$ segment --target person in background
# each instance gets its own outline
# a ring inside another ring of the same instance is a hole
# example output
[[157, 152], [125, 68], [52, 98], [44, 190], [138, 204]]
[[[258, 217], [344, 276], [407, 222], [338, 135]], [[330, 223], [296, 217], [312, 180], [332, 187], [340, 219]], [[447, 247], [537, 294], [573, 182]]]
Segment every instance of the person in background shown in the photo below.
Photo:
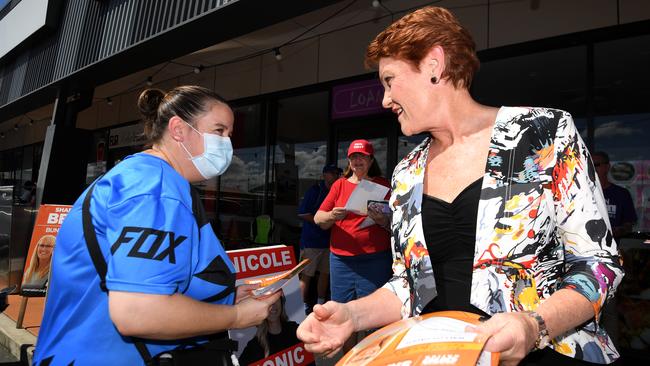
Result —
[[[127, 157], [96, 181], [77, 199], [57, 234], [57, 254], [53, 257], [51, 278], [44, 314], [34, 355], [34, 365], [137, 365], [154, 364], [169, 355], [208, 342], [227, 341], [225, 331], [234, 328], [246, 328], [260, 323], [267, 317], [270, 307], [282, 294], [277, 293], [261, 299], [251, 296], [252, 286], [235, 286], [235, 269], [211, 227], [198, 194], [191, 183], [214, 179], [225, 172], [231, 162], [233, 149], [230, 140], [234, 126], [233, 112], [224, 100], [211, 90], [197, 86], [179, 86], [166, 93], [158, 89], [146, 89], [137, 102], [144, 121], [144, 131], [151, 148]], [[89, 235], [95, 236], [107, 270], [103, 284], [89, 253]], [[217, 364], [232, 364], [231, 355], [226, 352], [202, 352]], [[90, 215], [83, 215], [84, 200], [89, 193]], [[187, 357], [201, 357], [202, 348], [183, 354]], [[92, 233], [84, 232], [84, 222], [89, 217]]]
[[25, 181], [22, 188], [22, 192], [19, 198], [20, 203], [27, 204], [34, 204], [35, 195], [36, 189], [36, 185], [30, 180], [26, 180], [28, 181]]
[[563, 365], [613, 362], [619, 355], [599, 322], [602, 308], [612, 297], [624, 274], [609, 227], [605, 203], [594, 174], [591, 158], [568, 112], [548, 108], [514, 107], [494, 108], [477, 103], [468, 92], [479, 63], [471, 35], [446, 8], [427, 6], [402, 17], [373, 39], [366, 52], [366, 65], [379, 65], [379, 76], [384, 88], [383, 107], [393, 110], [406, 137], [424, 132], [429, 135], [395, 167], [392, 180], [392, 198], [393, 278], [370, 296], [346, 303], [331, 301], [315, 308], [297, 330], [308, 351], [333, 356], [353, 332], [382, 326], [407, 317], [443, 310], [467, 311], [483, 315], [486, 320], [472, 330], [490, 337], [483, 349], [500, 353], [500, 365]]
[[610, 160], [608, 154], [602, 151], [599, 151], [592, 154], [593, 161], [603, 192], [607, 206], [608, 213], [613, 233], [615, 239], [619, 239], [625, 235], [630, 233], [637, 220], [637, 217], [632, 198], [628, 190], [625, 188], [609, 181]]
[[[598, 151], [591, 155], [602, 189], [605, 199], [609, 218], [614, 238], [620, 248], [620, 239], [624, 236], [632, 232], [633, 227], [636, 223], [637, 217], [632, 198], [629, 192], [626, 188], [613, 183], [609, 181], [610, 162], [609, 155], [603, 151]], [[619, 322], [620, 323], [617, 298], [615, 298], [603, 308], [602, 323], [616, 346], [619, 346], [620, 330]]]
[[332, 163], [322, 167], [322, 180], [310, 187], [306, 192], [299, 208], [298, 216], [304, 221], [303, 223], [300, 241], [301, 253], [301, 260], [309, 258], [310, 262], [300, 275], [300, 282], [303, 300], [305, 305], [305, 313], [310, 314], [312, 303], [309, 298], [310, 284], [318, 270], [317, 287], [317, 304], [323, 304], [327, 296], [329, 281], [329, 252], [330, 230], [324, 230], [314, 223], [314, 216], [328, 193], [333, 183], [340, 177], [342, 170]]
[[52, 254], [55, 244], [57, 238], [53, 235], [43, 235], [38, 241], [35, 249], [32, 254], [29, 266], [25, 273], [25, 277], [23, 281], [23, 284], [35, 285], [44, 287], [48, 279], [51, 263]]
[[[353, 191], [363, 179], [388, 187], [388, 181], [381, 176], [381, 171], [374, 157], [374, 148], [369, 141], [361, 139], [352, 141], [347, 151], [348, 165], [344, 172], [344, 178], [335, 181], [313, 220], [324, 230], [331, 229], [330, 242], [330, 287], [332, 300], [342, 304], [371, 294], [390, 278], [391, 268], [390, 240], [388, 231], [389, 217], [368, 211], [369, 216], [348, 212], [344, 207]], [[362, 225], [368, 216], [376, 223], [368, 226]], [[345, 345], [348, 350], [356, 341], [355, 336]], [[385, 200], [390, 196], [390, 190], [386, 195]]]

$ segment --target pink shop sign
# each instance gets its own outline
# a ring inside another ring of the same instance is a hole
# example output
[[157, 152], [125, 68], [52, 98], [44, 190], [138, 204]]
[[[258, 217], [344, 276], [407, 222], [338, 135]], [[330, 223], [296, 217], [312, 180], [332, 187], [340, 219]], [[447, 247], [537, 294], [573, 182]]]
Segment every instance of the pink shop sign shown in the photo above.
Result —
[[332, 104], [331, 119], [337, 119], [381, 113], [386, 110], [382, 106], [382, 101], [384, 89], [378, 80], [374, 79], [365, 81], [358, 82], [337, 86], [332, 89]]

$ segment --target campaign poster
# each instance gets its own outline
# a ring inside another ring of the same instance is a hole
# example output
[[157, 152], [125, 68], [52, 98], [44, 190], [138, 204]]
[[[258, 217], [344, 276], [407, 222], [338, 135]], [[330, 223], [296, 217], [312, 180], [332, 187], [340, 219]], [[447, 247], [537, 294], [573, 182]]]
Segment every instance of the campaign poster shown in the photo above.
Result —
[[[298, 324], [305, 319], [304, 309], [298, 275], [287, 282], [282, 288], [284, 294], [279, 301], [271, 307], [269, 317], [261, 325], [240, 330], [230, 330], [230, 338], [238, 342], [237, 355], [241, 365], [270, 366], [290, 365], [297, 366], [314, 364], [314, 356], [304, 349], [304, 344], [297, 339], [295, 332]], [[259, 279], [283, 273], [290, 270], [298, 264], [292, 247], [283, 245], [272, 246], [228, 251], [229, 256], [235, 267], [238, 286], [250, 280]]]
[[56, 237], [62, 223], [72, 206], [68, 205], [57, 205], [45, 204], [40, 206], [37, 215], [28, 251], [23, 275], [22, 284], [23, 288], [28, 287], [32, 289], [42, 289], [44, 296], [47, 283], [49, 277], [52, 254], [55, 247]]

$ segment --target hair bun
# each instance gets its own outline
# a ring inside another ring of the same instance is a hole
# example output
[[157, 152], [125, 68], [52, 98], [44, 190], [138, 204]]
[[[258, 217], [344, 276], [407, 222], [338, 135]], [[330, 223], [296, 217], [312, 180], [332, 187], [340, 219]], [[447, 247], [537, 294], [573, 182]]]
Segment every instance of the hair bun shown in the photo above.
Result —
[[145, 89], [140, 95], [138, 99], [138, 108], [140, 112], [146, 119], [150, 120], [154, 120], [157, 114], [158, 108], [165, 95], [163, 91], [159, 89]]

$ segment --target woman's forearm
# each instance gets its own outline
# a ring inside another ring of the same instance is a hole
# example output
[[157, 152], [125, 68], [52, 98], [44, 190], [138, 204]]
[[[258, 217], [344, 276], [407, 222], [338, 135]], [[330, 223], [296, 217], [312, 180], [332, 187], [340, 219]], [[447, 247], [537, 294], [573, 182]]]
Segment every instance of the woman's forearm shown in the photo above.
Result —
[[[350, 302], [346, 304], [350, 309], [353, 316], [356, 331], [364, 330], [381, 327], [401, 319], [401, 303], [398, 297], [392, 292], [384, 288], [380, 288], [370, 295]], [[376, 310], [381, 308], [381, 312]]]
[[238, 316], [236, 306], [216, 305], [195, 300], [181, 294], [167, 295], [158, 295], [115, 291], [111, 291], [109, 297], [109, 313], [120, 334], [127, 336], [134, 336], [142, 338], [163, 340], [184, 338], [215, 333], [235, 327]]
[[314, 217], [314, 222], [320, 227], [324, 230], [330, 229], [333, 225], [335, 221], [331, 214], [331, 211], [322, 211], [318, 210]]
[[550, 338], [554, 338], [586, 322], [594, 317], [594, 309], [590, 301], [585, 297], [579, 293], [570, 289], [561, 289], [557, 291], [542, 304], [538, 308], [536, 312], [544, 319]]

